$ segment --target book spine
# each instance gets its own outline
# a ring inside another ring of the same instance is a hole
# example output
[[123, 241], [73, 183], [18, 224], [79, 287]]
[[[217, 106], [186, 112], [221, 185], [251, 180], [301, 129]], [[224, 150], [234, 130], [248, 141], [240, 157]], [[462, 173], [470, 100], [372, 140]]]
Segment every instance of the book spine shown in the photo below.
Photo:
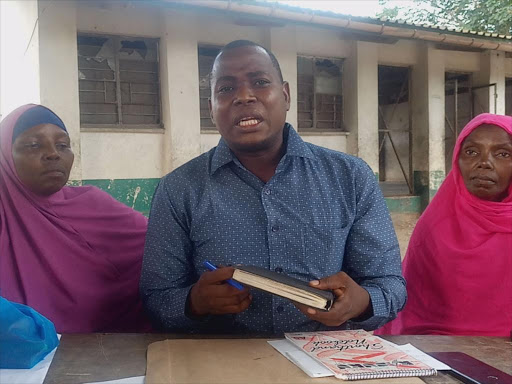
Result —
[[413, 370], [401, 371], [392, 370], [370, 373], [371, 372], [361, 373], [339, 374], [335, 374], [336, 377], [341, 379], [350, 381], [354, 380], [375, 379], [389, 378], [412, 377], [427, 376], [436, 375], [437, 371], [432, 368], [428, 369], [417, 369]]

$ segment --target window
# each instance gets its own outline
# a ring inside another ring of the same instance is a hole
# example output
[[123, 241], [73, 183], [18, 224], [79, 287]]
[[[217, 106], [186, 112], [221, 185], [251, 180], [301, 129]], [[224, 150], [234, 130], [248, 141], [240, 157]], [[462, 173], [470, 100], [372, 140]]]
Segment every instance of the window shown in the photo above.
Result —
[[213, 46], [198, 46], [198, 53], [199, 75], [200, 114], [200, 126], [202, 130], [216, 130], [215, 126], [211, 120], [209, 111], [208, 100], [210, 96], [210, 75], [213, 65], [214, 60], [221, 48]]
[[322, 131], [343, 130], [342, 74], [342, 59], [334, 59], [310, 57], [298, 56], [297, 60], [298, 86], [298, 129], [301, 131]]
[[512, 116], [512, 78], [506, 78], [505, 97], [505, 115]]
[[142, 127], [160, 126], [161, 122], [158, 53], [158, 39], [135, 38], [115, 36], [81, 35], [77, 38], [78, 50], [80, 120], [81, 126], [124, 127]]

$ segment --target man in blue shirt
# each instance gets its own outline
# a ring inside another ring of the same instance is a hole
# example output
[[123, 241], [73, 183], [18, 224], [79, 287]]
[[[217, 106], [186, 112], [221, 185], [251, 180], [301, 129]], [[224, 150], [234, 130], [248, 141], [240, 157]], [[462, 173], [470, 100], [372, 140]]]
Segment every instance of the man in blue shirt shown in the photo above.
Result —
[[[399, 247], [385, 203], [372, 170], [361, 159], [304, 142], [285, 120], [290, 103], [289, 84], [283, 81], [278, 62], [272, 54], [257, 44], [247, 41], [235, 41], [224, 47], [215, 60], [211, 76], [211, 115], [222, 137], [217, 147], [185, 164], [162, 179], [155, 193], [148, 228], [141, 280], [141, 292], [146, 308], [156, 327], [170, 331], [195, 332], [281, 334], [285, 332], [353, 328], [375, 329], [394, 318], [406, 301], [405, 282], [401, 274]], [[273, 295], [246, 288], [241, 291], [224, 282], [231, 277], [236, 264], [260, 266], [307, 281], [314, 287], [332, 290], [337, 298], [330, 312], [318, 311]], [[205, 260], [222, 267], [214, 271], [207, 271], [203, 264]]]

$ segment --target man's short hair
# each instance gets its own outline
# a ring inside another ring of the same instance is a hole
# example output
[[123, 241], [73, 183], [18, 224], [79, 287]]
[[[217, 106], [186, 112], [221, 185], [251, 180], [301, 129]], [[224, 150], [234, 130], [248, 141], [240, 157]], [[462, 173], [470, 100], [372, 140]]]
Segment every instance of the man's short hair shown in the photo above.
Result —
[[[214, 65], [217, 60], [224, 52], [237, 48], [241, 47], [250, 46], [258, 47], [264, 50], [268, 54], [275, 69], [277, 70], [280, 81], [284, 82], [280, 66], [274, 54], [261, 45], [251, 41], [247, 40], [235, 40], [225, 45], [220, 51], [215, 58]], [[210, 87], [211, 85], [212, 77], [212, 73], [210, 73]]]

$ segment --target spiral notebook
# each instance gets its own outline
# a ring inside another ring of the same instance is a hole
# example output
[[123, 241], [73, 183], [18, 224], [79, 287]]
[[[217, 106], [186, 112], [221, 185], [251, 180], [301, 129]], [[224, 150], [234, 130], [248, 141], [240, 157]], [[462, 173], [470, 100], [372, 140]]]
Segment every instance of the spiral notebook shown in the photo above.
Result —
[[300, 333], [286, 333], [285, 337], [312, 357], [333, 372], [335, 377], [344, 380], [355, 380], [436, 375], [436, 370], [394, 347], [386, 341], [363, 330], [346, 330], [344, 331], [310, 332]]

